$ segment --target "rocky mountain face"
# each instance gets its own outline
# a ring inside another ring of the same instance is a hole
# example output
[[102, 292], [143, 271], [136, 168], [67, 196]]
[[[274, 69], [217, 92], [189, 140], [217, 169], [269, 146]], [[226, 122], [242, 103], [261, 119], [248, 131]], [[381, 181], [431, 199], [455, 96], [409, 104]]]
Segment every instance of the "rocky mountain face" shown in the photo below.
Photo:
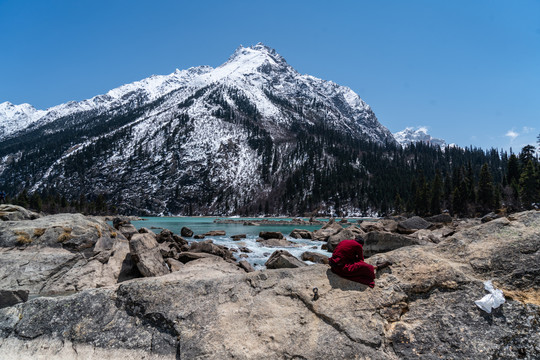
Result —
[[[373, 265], [389, 259], [393, 264], [378, 272], [374, 289], [336, 276], [326, 264], [246, 272], [226, 256], [192, 252], [195, 247], [212, 244], [192, 242], [185, 263], [161, 276], [138, 278], [120, 278], [127, 268], [129, 254], [144, 243], [151, 246], [148, 230], [131, 231], [128, 225], [118, 222], [116, 230], [99, 220], [75, 214], [32, 218], [36, 215], [5, 205], [0, 210], [12, 219], [0, 222], [1, 289], [24, 298], [23, 290], [30, 291], [30, 300], [0, 309], [0, 351], [5, 359], [47, 357], [55, 359], [121, 358], [172, 359], [318, 359], [330, 356], [337, 359], [439, 359], [475, 359], [479, 358], [536, 359], [540, 356], [540, 268], [540, 211], [528, 211], [482, 223], [478, 220], [430, 219], [443, 222], [425, 229], [418, 218], [396, 224], [388, 220], [362, 223], [360, 231], [367, 231], [366, 246], [376, 253], [366, 260]], [[474, 303], [486, 295], [483, 283], [488, 279], [503, 292], [506, 302], [488, 314]], [[417, 238], [415, 242], [396, 241], [395, 236]], [[335, 228], [339, 224], [331, 224], [318, 232]], [[157, 247], [146, 246], [143, 255]]]
[[423, 127], [416, 129], [409, 127], [401, 131], [393, 134], [394, 138], [399, 144], [403, 146], [407, 146], [415, 143], [422, 142], [426, 144], [437, 146], [443, 148], [447, 145], [444, 139], [434, 138], [431, 135], [427, 134], [427, 129]]
[[[341, 162], [339, 150], [351, 143], [377, 144], [394, 143], [393, 135], [380, 124], [370, 107], [351, 89], [307, 75], [301, 75], [272, 49], [259, 44], [248, 48], [239, 47], [226, 63], [216, 68], [203, 66], [175, 72], [165, 76], [154, 76], [113, 90], [85, 101], [67, 103], [45, 110], [19, 109], [8, 103], [0, 104], [0, 122], [3, 126], [0, 136], [0, 182], [7, 191], [14, 194], [26, 188], [31, 192], [52, 189], [74, 199], [85, 194], [103, 194], [124, 212], [189, 214], [194, 213], [232, 213], [240, 209], [261, 207], [271, 194], [276, 198], [283, 194], [288, 182], [301, 170], [307, 184], [315, 181], [317, 169], [324, 176], [333, 171], [336, 163]], [[368, 171], [356, 159], [344, 160], [346, 168], [368, 177]], [[308, 184], [305, 188], [306, 194], [312, 190]]]

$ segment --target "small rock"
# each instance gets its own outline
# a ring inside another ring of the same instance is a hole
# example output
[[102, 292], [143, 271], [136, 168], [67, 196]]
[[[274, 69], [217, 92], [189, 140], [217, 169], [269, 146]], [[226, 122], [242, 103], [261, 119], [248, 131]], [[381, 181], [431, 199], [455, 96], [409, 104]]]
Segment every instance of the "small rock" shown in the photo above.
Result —
[[253, 265], [249, 264], [246, 260], [243, 260], [239, 261], [239, 266], [247, 272], [253, 272], [256, 270], [251, 266]]
[[160, 243], [162, 242], [175, 243], [180, 247], [184, 245], [187, 245], [188, 243], [185, 239], [175, 234], [171, 231], [167, 229], [163, 229], [156, 237], [156, 240]]
[[284, 250], [276, 250], [270, 257], [264, 265], [269, 269], [292, 268], [303, 267], [308, 265], [298, 259], [288, 252]]
[[481, 218], [481, 222], [484, 223], [494, 220], [498, 218], [502, 217], [502, 215], [499, 215], [493, 212], [492, 212], [485, 215]]
[[321, 254], [314, 252], [305, 252], [301, 255], [301, 259], [304, 261], [310, 261], [315, 263], [324, 264], [328, 264], [328, 257], [322, 254]]
[[132, 236], [139, 233], [137, 229], [132, 224], [128, 223], [127, 224], [123, 224], [118, 227], [117, 229], [126, 239], [131, 240]]
[[181, 232], [181, 236], [186, 237], [192, 237], [194, 233], [193, 232], [192, 230], [186, 227], [182, 227]]
[[274, 247], [296, 247], [301, 246], [297, 244], [292, 242], [285, 239], [257, 239], [257, 242], [261, 243], [263, 246]]
[[234, 258], [230, 250], [224, 246], [214, 244], [212, 240], [207, 240], [200, 242], [195, 242], [191, 243], [190, 252], [202, 252], [214, 255], [221, 257], [226, 260], [230, 260]]
[[311, 231], [303, 229], [294, 229], [290, 234], [291, 237], [297, 239], [313, 239], [313, 234]]
[[186, 266], [183, 263], [177, 260], [170, 258], [168, 258], [165, 260], [169, 267], [171, 272], [179, 271], [183, 266]]
[[205, 237], [205, 235], [201, 234], [197, 234], [199, 235], [195, 235], [194, 238], [195, 239], [204, 239]]
[[206, 236], [222, 236], [226, 235], [226, 232], [223, 230], [213, 230], [203, 234]]
[[178, 256], [178, 260], [184, 264], [191, 261], [200, 259], [205, 258], [218, 258], [218, 256], [206, 253], [198, 252], [200, 253], [186, 251], [181, 253]]
[[231, 236], [231, 239], [233, 239], [233, 241], [239, 241], [240, 239], [244, 239], [248, 236], [245, 234], [237, 234], [239, 235], [235, 235]]

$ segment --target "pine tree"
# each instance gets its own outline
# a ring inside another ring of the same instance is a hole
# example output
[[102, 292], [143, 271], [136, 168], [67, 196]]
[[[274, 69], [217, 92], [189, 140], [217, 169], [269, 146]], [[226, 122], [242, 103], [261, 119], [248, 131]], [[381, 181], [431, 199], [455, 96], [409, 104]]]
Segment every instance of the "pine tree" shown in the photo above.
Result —
[[437, 170], [436, 174], [431, 186], [431, 193], [430, 210], [432, 215], [440, 214], [441, 200], [442, 186], [442, 182], [441, 175], [439, 170]]
[[463, 195], [461, 189], [460, 191], [460, 187], [455, 187], [453, 192], [452, 199], [452, 213], [455, 215], [461, 216], [466, 213], [466, 202]]
[[425, 179], [423, 172], [420, 172], [419, 177], [417, 189], [415, 197], [415, 211], [417, 215], [424, 216], [427, 214], [429, 207], [429, 188]]
[[38, 192], [34, 192], [30, 198], [29, 204], [30, 208], [36, 210], [34, 211], [41, 212], [42, 210], [42, 206], [43, 206], [41, 197]]
[[522, 202], [525, 208], [530, 209], [532, 204], [538, 200], [538, 185], [533, 160], [529, 160], [522, 172], [520, 179], [519, 186], [519, 194]]
[[444, 196], [443, 194], [444, 202], [443, 200], [444, 204], [443, 206], [448, 209], [451, 205], [452, 193], [453, 188], [452, 185], [452, 180], [449, 173], [447, 172], [444, 183]]
[[527, 145], [522, 148], [521, 154], [520, 152], [519, 158], [521, 165], [522, 169], [523, 169], [527, 166], [529, 161], [534, 161], [535, 147], [531, 145]]
[[494, 204], [494, 193], [492, 177], [490, 170], [489, 172], [488, 164], [485, 162], [481, 169], [479, 177], [478, 190], [478, 202], [481, 207], [483, 211], [488, 211], [492, 209]]
[[464, 194], [467, 202], [470, 203], [476, 203], [475, 184], [474, 174], [470, 160], [468, 163], [467, 174], [465, 178], [465, 189], [466, 193]]
[[514, 180], [517, 184], [519, 181], [520, 175], [519, 168], [519, 164], [518, 159], [515, 154], [511, 154], [508, 161], [507, 168], [507, 178], [508, 184], [512, 184]]
[[402, 201], [401, 197], [400, 197], [399, 193], [396, 193], [394, 200], [394, 211], [396, 215], [397, 215], [401, 213], [403, 208]]

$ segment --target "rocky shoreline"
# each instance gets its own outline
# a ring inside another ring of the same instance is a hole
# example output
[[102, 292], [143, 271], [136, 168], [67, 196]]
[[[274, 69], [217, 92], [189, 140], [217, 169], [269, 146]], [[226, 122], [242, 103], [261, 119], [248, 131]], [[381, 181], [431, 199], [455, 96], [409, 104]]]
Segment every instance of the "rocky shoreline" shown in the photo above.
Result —
[[[282, 250], [276, 251], [268, 260], [266, 270], [253, 271], [240, 255], [209, 240], [195, 241], [187, 230], [177, 235], [165, 229], [158, 234], [144, 228], [138, 230], [125, 219], [115, 219], [112, 227], [102, 220], [77, 214], [42, 216], [11, 205], [0, 205], [0, 294], [8, 303], [0, 303], [0, 351], [6, 359], [34, 358], [69, 359], [102, 358], [191, 359], [200, 358], [223, 359], [308, 359], [333, 358], [400, 359], [429, 358], [472, 359], [478, 358], [537, 359], [540, 354], [540, 211], [529, 211], [488, 221], [439, 218], [384, 219], [345, 226], [331, 221], [315, 231], [297, 229], [288, 236], [323, 242], [330, 251], [342, 240], [360, 234], [366, 239], [365, 253], [370, 264], [389, 259], [394, 264], [377, 274], [376, 284], [374, 289], [338, 277], [331, 272], [323, 259], [307, 253], [300, 260]], [[473, 303], [486, 294], [482, 283], [489, 279], [504, 292], [506, 303], [488, 315]], [[261, 232], [260, 239], [282, 244], [287, 240], [280, 232]]]

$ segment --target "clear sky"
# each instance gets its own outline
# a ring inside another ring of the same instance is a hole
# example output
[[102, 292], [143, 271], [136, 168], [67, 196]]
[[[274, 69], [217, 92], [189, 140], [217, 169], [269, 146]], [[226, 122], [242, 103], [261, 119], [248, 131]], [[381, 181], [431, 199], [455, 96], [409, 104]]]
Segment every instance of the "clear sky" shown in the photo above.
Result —
[[540, 0], [460, 0], [444, 1], [426, 0], [280, 1], [221, 1], [55, 0], [44, 1], [0, 0], [0, 102], [29, 103], [42, 109], [72, 100], [81, 100], [106, 92], [112, 88], [156, 74], [169, 74], [175, 70], [201, 65], [217, 66], [226, 61], [239, 45], [249, 46], [261, 42], [275, 49], [298, 71], [348, 86], [358, 93], [373, 109], [380, 122], [394, 132], [410, 127], [426, 126], [431, 135], [462, 146], [492, 147], [519, 150], [526, 144], [535, 144], [540, 130]]

